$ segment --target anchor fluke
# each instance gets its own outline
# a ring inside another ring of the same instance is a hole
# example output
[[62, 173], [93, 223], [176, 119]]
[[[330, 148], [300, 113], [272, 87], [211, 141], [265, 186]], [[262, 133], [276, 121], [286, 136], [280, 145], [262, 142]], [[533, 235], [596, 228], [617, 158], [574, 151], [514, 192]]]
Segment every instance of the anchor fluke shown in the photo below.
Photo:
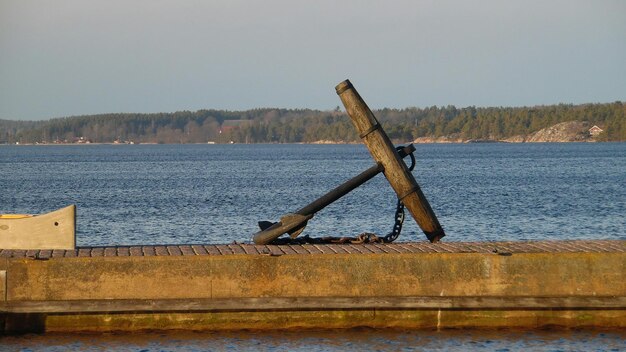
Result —
[[269, 228], [273, 225], [275, 224], [275, 222], [267, 221], [260, 221], [259, 220], [258, 225], [261, 231], [263, 231]]
[[313, 218], [313, 214], [308, 215], [294, 214], [287, 214], [280, 218], [279, 222], [260, 221], [259, 224], [261, 231], [257, 232], [253, 237], [253, 241], [258, 244], [267, 244], [277, 238], [281, 235], [287, 233], [293, 238], [297, 237], [305, 228], [309, 219]]

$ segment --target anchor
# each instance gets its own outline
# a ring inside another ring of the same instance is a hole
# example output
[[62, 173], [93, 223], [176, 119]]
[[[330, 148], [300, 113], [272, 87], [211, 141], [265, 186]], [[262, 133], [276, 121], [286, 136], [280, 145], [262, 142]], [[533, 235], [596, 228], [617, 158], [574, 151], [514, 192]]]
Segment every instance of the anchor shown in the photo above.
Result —
[[426, 198], [409, 169], [402, 159], [410, 155], [413, 166], [415, 162], [413, 154], [415, 150], [413, 145], [396, 149], [369, 108], [348, 79], [335, 86], [336, 91], [361, 138], [375, 161], [375, 165], [337, 187], [316, 200], [293, 213], [286, 214], [277, 222], [263, 221], [259, 222], [260, 231], [253, 235], [254, 244], [269, 244], [285, 233], [295, 238], [302, 233], [308, 222], [316, 213], [382, 172], [398, 196], [398, 203], [403, 203], [430, 242], [438, 242], [445, 234]]

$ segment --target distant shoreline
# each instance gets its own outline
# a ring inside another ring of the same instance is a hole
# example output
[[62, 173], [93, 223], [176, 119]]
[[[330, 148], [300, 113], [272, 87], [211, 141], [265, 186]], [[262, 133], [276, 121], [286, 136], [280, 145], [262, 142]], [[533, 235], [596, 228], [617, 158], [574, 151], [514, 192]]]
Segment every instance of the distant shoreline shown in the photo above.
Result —
[[[0, 143], [35, 143], [68, 144], [93, 142], [118, 143], [162, 143], [166, 144], [191, 143], [289, 143], [332, 144], [356, 143], [360, 140], [347, 114], [338, 109], [331, 111], [280, 109], [255, 109], [240, 112], [213, 110], [184, 111], [172, 113], [138, 114], [125, 113], [77, 116], [36, 122], [0, 120]], [[626, 141], [626, 122], [623, 118], [626, 106], [620, 102], [606, 104], [558, 105], [514, 108], [438, 107], [375, 110], [375, 114], [391, 140], [414, 140], [418, 143], [513, 142], [559, 142], [592, 140], [605, 141]]]
[[[502, 143], [545, 143], [600, 142], [597, 138], [603, 130], [594, 124], [593, 128], [588, 122], [582, 121], [568, 121], [544, 128], [532, 133], [525, 135], [518, 135], [501, 138], [478, 138], [464, 139], [458, 134], [436, 137], [431, 136], [427, 137], [419, 137], [412, 140], [413, 144], [451, 144]], [[180, 144], [193, 144], [198, 145], [205, 144], [209, 145], [220, 144], [300, 144], [322, 145], [359, 144], [362, 142], [356, 140], [350, 141], [341, 140], [323, 139], [312, 142], [296, 142], [292, 143], [268, 142], [237, 143], [232, 140], [220, 143], [217, 141], [211, 140], [201, 143], [177, 143], [139, 142], [132, 140], [119, 139], [113, 142], [102, 142], [96, 143], [87, 138], [81, 137], [71, 144], [65, 140], [59, 143], [27, 143], [5, 144], [6, 145], [127, 145], [144, 144], [148, 145], [165, 144], [171, 145]], [[391, 140], [400, 141], [397, 138]]]

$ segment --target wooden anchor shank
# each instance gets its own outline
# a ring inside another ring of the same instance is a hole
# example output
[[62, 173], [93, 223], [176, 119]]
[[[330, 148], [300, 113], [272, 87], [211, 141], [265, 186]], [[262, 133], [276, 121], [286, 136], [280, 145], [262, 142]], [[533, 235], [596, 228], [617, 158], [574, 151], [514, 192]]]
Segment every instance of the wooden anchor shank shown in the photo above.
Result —
[[345, 80], [336, 86], [336, 91], [353, 123], [375, 161], [383, 166], [385, 176], [400, 199], [405, 205], [414, 219], [431, 242], [436, 242], [446, 235], [444, 231], [415, 179], [402, 160], [388, 137], [371, 111], [349, 80]]

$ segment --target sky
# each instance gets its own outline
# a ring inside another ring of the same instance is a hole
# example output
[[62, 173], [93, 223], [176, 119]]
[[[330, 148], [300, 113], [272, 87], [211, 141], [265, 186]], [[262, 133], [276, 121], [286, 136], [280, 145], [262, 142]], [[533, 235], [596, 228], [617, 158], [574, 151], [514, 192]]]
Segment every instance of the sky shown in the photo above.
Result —
[[125, 112], [144, 113], [207, 109], [242, 110], [254, 108], [305, 108], [329, 110], [341, 105], [333, 87], [348, 78], [372, 109], [438, 106], [529, 106], [568, 103], [573, 104], [626, 101], [626, 0], [457, 0], [393, 0], [379, 1], [357, 0], [245, 0], [0, 0], [0, 120], [39, 120], [66, 116]]

